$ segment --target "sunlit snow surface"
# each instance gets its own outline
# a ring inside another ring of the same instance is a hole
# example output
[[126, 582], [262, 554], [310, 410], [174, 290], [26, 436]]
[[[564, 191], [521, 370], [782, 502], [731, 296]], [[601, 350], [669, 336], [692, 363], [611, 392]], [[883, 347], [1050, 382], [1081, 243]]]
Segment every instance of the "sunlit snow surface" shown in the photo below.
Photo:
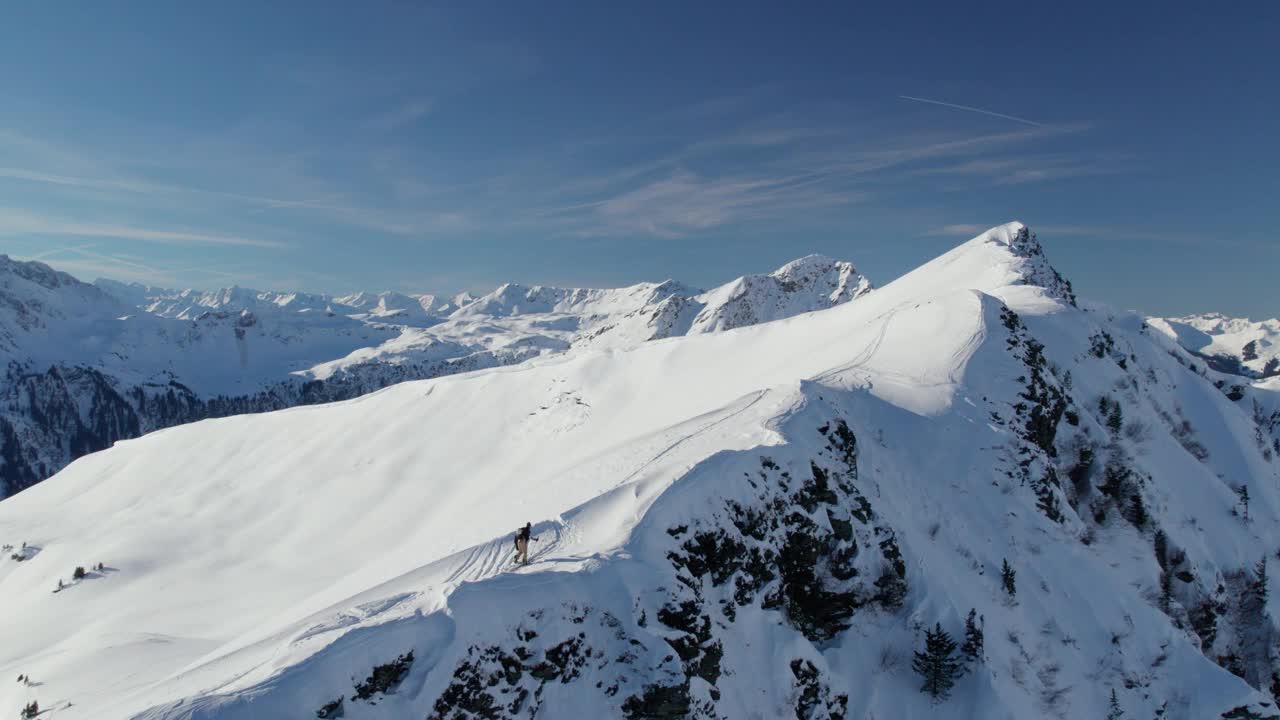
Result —
[[[795, 658], [813, 662], [852, 718], [1103, 717], [1112, 687], [1132, 717], [1149, 717], [1167, 701], [1167, 717], [1208, 718], [1263, 697], [1203, 656], [1189, 630], [1177, 628], [1156, 606], [1159, 572], [1150, 535], [1115, 517], [1100, 525], [1062, 500], [1063, 523], [1047, 520], [1031, 487], [1009, 473], [1019, 459], [1013, 418], [1029, 371], [1009, 348], [1024, 335], [1043, 344], [1051, 384], [1072, 397], [1079, 425], [1060, 424], [1055, 448], [1065, 464], [1073, 436], [1110, 442], [1096, 399], [1104, 394], [1122, 401], [1126, 421], [1143, 427], [1114, 441], [1149, 480], [1142, 489], [1147, 509], [1205, 588], [1280, 546], [1277, 460], [1265, 458], [1249, 411], [1189, 369], [1136, 317], [1080, 307], [1034, 245], [1019, 246], [1019, 223], [998, 227], [879, 290], [833, 308], [741, 329], [551, 356], [522, 365], [399, 385], [344, 403], [202, 422], [157, 432], [80, 459], [53, 478], [0, 504], [0, 543], [30, 543], [40, 552], [23, 563], [0, 558], [0, 677], [29, 673], [36, 687], [0, 681], [0, 712], [36, 699], [57, 718], [305, 718], [341, 695], [347, 719], [427, 717], [473, 647], [512, 647], [535, 611], [543, 639], [583, 631], [606, 661], [642, 643], [623, 689], [613, 696], [594, 686], [595, 660], [580, 679], [543, 687], [538, 717], [618, 717], [623, 701], [672, 667], [653, 603], [671, 581], [672, 528], [703, 522], [741, 494], [762, 457], [803, 469], [827, 442], [818, 428], [843, 420], [858, 438], [858, 488], [897, 537], [910, 590], [900, 611], [865, 610], [832, 642], [812, 643], [759, 602], [713, 620], [725, 653], [715, 687], [696, 677], [689, 692], [724, 718], [796, 717]], [[986, 619], [986, 662], [960, 681], [947, 704], [932, 705], [909, 666], [923, 626], [941, 622], [956, 635], [970, 607]], [[351, 700], [353, 684], [408, 649], [416, 660], [396, 691], [370, 702]], [[526, 521], [535, 523], [531, 565], [512, 566], [511, 532]], [[1199, 461], [1170, 432], [1171, 417], [1187, 418], [1207, 456]], [[1003, 559], [1018, 569], [1017, 604], [1006, 603], [997, 580]], [[101, 561], [110, 569], [54, 594], [58, 579]], [[1241, 481], [1251, 487], [1250, 523], [1232, 514]], [[1114, 339], [1115, 354], [1096, 358], [1090, 340], [1104, 332]], [[1019, 315], [1023, 330], [1011, 331], [1006, 307]]]

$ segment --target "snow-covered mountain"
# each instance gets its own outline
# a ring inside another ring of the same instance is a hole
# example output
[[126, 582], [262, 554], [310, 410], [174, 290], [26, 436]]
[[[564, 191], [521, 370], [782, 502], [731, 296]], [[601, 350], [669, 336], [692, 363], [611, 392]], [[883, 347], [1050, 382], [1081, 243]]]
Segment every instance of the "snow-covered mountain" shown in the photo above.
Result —
[[0, 498], [55, 473], [74, 458], [149, 431], [196, 420], [351, 398], [399, 382], [512, 364], [576, 348], [623, 347], [656, 338], [724, 330], [833, 306], [870, 290], [870, 285], [850, 264], [819, 257], [801, 258], [769, 275], [744, 277], [706, 293], [671, 281], [605, 290], [504, 286], [484, 297], [359, 293], [344, 296], [264, 291], [236, 287], [210, 292], [173, 290], [101, 280], [91, 286], [39, 263], [22, 263], [0, 256], [0, 358], [7, 370], [0, 388]]
[[1253, 377], [1271, 377], [1280, 375], [1280, 318], [1257, 322], [1247, 319], [1229, 317], [1216, 313], [1176, 318], [1149, 318], [1150, 324], [1176, 341], [1186, 349], [1203, 357], [1220, 371]]
[[[1022, 224], [999, 226], [855, 302], [737, 330], [543, 356], [521, 365], [403, 384], [345, 402], [184, 425], [124, 442], [76, 461], [51, 479], [0, 503], [0, 541], [13, 545], [0, 566], [0, 670], [34, 683], [0, 683], [0, 708], [38, 703], [60, 718], [562, 718], [1101, 718], [1198, 718], [1275, 718], [1276, 605], [1266, 572], [1280, 543], [1280, 450], [1255, 409], [1280, 393], [1275, 381], [1253, 382], [1239, 391], [1141, 318], [1079, 301]], [[505, 289], [546, 316], [600, 299]], [[535, 524], [531, 565], [512, 567], [511, 532], [527, 520]], [[935, 634], [933, 656], [912, 660], [934, 628], [966, 642], [959, 678], [949, 669], [956, 654]], [[923, 694], [916, 668], [932, 665], [935, 679], [955, 681], [947, 699]], [[628, 302], [651, 308], [670, 300], [652, 285]]]

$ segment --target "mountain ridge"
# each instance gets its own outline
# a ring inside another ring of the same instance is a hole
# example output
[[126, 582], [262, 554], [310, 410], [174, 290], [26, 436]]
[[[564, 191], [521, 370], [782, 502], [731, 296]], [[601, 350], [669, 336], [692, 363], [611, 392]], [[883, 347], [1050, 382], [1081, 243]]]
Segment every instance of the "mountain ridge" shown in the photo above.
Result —
[[[1034, 234], [1016, 222], [994, 229], [852, 303], [740, 329], [546, 357], [539, 362], [407, 383], [340, 403], [208, 421], [150, 434], [78, 460], [53, 479], [0, 503], [0, 525], [37, 548], [32, 560], [0, 562], [0, 628], [15, 640], [0, 664], [43, 680], [39, 689], [0, 687], [0, 700], [16, 706], [35, 697], [69, 717], [235, 719], [267, 716], [495, 718], [581, 716], [644, 718], [1084, 717], [1105, 715], [1111, 691], [1128, 717], [1261, 718], [1276, 714], [1268, 679], [1278, 658], [1259, 638], [1275, 629], [1275, 609], [1248, 603], [1256, 555], [1280, 546], [1280, 477], [1246, 402], [1274, 392], [1251, 385], [1235, 400], [1220, 378], [1138, 317], [1080, 303], [1048, 274]], [[945, 702], [922, 695], [909, 659], [935, 625], [958, 637], [972, 609], [986, 641]], [[86, 556], [102, 556], [113, 569], [47, 599], [53, 579]], [[533, 565], [512, 569], [510, 531], [527, 520], [535, 522]], [[1241, 514], [1240, 482], [1248, 482], [1247, 518]]]
[[[835, 295], [841, 281], [868, 284], [850, 264], [827, 259], [810, 260], [807, 282], [787, 287], [781, 270], [750, 283], [756, 292], [726, 293], [722, 302], [742, 317], [716, 320], [716, 328], [702, 329], [693, 316], [704, 310], [719, 318], [697, 290], [671, 281], [614, 289], [519, 288], [510, 284], [477, 299], [463, 293], [449, 298], [386, 292], [336, 296], [230, 287], [213, 291], [173, 290], [107, 281], [88, 285], [39, 263], [26, 264], [6, 258], [0, 266], [0, 302], [10, 313], [0, 317], [0, 349], [9, 349], [0, 401], [0, 498], [49, 476], [76, 457], [148, 431], [201, 419], [347, 399], [403, 381], [526, 362], [539, 356], [586, 347], [619, 347], [688, 332], [716, 331], [824, 307], [852, 298]], [[558, 298], [563, 306], [544, 300], [529, 307], [530, 292]], [[50, 338], [38, 337], [33, 331], [48, 326]], [[831, 265], [824, 278], [821, 264]]]

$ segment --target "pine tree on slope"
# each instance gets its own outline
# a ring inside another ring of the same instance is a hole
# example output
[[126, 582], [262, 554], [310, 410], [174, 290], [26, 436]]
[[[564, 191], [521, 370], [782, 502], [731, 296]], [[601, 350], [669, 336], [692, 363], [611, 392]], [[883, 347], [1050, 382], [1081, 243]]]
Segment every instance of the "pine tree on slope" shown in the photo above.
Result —
[[1117, 402], [1110, 405], [1110, 408], [1106, 423], [1110, 431], [1114, 434], [1119, 434], [1123, 427], [1123, 417], [1120, 404]]
[[1264, 555], [1254, 567], [1252, 575], [1240, 598], [1238, 607], [1239, 635], [1238, 653], [1244, 680], [1259, 690], [1270, 680], [1272, 653], [1272, 624], [1266, 608], [1268, 596], [1266, 555]]
[[1252, 361], [1258, 358], [1256, 351], [1257, 347], [1257, 340], [1252, 340], [1242, 347], [1242, 360], [1247, 361]]
[[978, 662], [982, 660], [984, 644], [984, 634], [981, 619], [977, 617], [976, 609], [971, 609], [965, 621], [965, 638], [960, 648], [962, 654], [968, 662]]
[[943, 700], [947, 698], [956, 680], [963, 672], [962, 663], [956, 655], [957, 644], [937, 623], [932, 631], [926, 630], [926, 642], [924, 651], [915, 653], [912, 668], [925, 679], [920, 691], [930, 694], [935, 700]]
[[1159, 608], [1165, 615], [1170, 615], [1172, 604], [1172, 573], [1165, 571], [1160, 574], [1160, 585]]
[[1109, 703], [1109, 710], [1105, 720], [1122, 720], [1124, 716], [1124, 711], [1120, 708], [1114, 687], [1111, 691]]
[[1006, 559], [1004, 559], [1001, 571], [1001, 577], [1002, 587], [1009, 597], [1012, 598], [1016, 596], [1016, 573], [1011, 567]]

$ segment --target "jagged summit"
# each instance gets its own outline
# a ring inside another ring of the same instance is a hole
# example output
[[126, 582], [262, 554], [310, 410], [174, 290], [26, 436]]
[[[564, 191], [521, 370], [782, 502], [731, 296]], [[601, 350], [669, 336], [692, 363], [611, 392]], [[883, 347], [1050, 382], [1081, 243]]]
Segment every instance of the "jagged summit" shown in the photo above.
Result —
[[6, 254], [0, 254], [0, 277], [7, 275], [12, 275], [37, 284], [49, 289], [54, 289], [70, 285], [82, 284], [69, 274], [55, 270], [46, 264], [36, 261], [16, 261]]
[[[1024, 302], [1061, 303], [1075, 308], [1076, 299], [1070, 283], [1050, 264], [1040, 243], [1033, 232], [1021, 222], [1014, 221], [993, 228], [958, 246], [907, 274], [904, 278], [930, 278], [935, 292], [944, 292], [959, 288], [971, 288], [994, 294], [1008, 301], [1017, 296]], [[920, 288], [924, 292], [929, 292], [929, 288]]]
[[871, 291], [874, 287], [851, 263], [838, 261], [819, 255], [810, 255], [791, 262], [766, 275], [748, 275], [698, 296], [695, 300], [702, 306], [692, 323], [691, 332], [696, 333], [726, 330], [831, 307], [857, 298]]

